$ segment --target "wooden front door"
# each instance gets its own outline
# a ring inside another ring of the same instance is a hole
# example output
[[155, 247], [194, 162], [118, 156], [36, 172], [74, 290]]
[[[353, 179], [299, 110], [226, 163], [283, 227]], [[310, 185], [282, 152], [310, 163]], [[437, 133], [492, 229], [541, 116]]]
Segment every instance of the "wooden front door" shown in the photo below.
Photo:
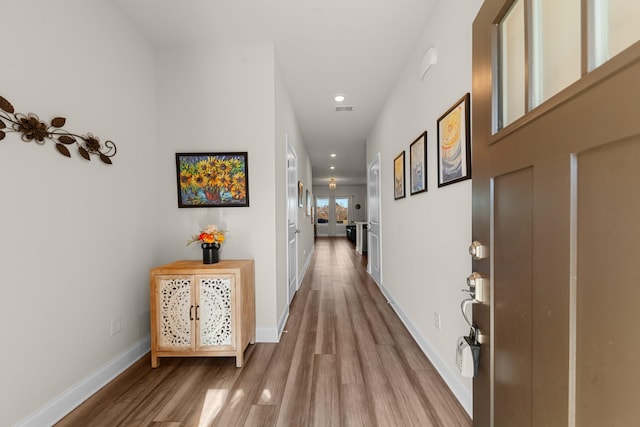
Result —
[[488, 246], [489, 257], [473, 262], [473, 269], [491, 279], [491, 295], [489, 304], [474, 304], [473, 317], [484, 339], [479, 375], [474, 379], [474, 426], [518, 427], [559, 426], [637, 426], [637, 398], [640, 394], [640, 341], [636, 337], [636, 321], [640, 304], [640, 191], [640, 43], [636, 43], [591, 72], [583, 71], [580, 79], [503, 129], [495, 131], [496, 24], [511, 2], [500, 0], [485, 0], [473, 26], [472, 140], [473, 144], [473, 238]]

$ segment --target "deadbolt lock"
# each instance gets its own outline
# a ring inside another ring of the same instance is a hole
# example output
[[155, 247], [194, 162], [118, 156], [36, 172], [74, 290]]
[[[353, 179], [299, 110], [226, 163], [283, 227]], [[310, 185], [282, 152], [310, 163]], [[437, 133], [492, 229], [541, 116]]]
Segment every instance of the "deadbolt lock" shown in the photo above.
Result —
[[480, 242], [478, 241], [473, 241], [469, 247], [469, 254], [472, 256], [473, 260], [480, 260], [486, 258], [488, 255], [488, 248]]

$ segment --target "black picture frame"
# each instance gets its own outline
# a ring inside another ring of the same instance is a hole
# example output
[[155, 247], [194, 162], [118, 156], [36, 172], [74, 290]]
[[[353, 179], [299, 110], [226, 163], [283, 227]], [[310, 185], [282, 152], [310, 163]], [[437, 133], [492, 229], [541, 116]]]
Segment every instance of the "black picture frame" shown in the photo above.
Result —
[[426, 150], [427, 144], [427, 130], [417, 137], [410, 146], [410, 162], [409, 170], [410, 184], [410, 194], [413, 195], [428, 191], [427, 177], [428, 173], [427, 160], [427, 154]]
[[438, 187], [441, 187], [466, 180], [471, 178], [471, 149], [470, 126], [470, 95], [468, 92], [460, 99], [437, 120], [438, 144], [437, 142], [438, 168]]
[[240, 207], [249, 207], [248, 156], [248, 152], [196, 152], [194, 153], [175, 153], [176, 165], [178, 204], [178, 208]]

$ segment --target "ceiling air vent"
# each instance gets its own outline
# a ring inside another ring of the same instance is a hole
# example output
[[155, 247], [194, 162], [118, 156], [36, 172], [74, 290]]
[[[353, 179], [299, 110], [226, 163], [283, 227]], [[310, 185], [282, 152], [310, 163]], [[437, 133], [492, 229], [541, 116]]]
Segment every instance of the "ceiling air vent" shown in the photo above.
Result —
[[349, 106], [336, 106], [336, 112], [349, 112], [353, 111], [354, 107], [353, 105]]

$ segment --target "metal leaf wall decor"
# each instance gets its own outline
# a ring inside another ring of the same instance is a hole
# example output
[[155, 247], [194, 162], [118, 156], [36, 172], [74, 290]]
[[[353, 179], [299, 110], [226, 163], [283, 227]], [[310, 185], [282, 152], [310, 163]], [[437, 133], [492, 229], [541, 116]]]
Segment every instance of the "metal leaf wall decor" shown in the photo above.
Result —
[[109, 140], [102, 144], [99, 138], [90, 133], [83, 135], [74, 134], [61, 129], [67, 121], [64, 117], [56, 117], [52, 119], [50, 125], [40, 120], [36, 114], [32, 113], [24, 114], [15, 112], [13, 105], [0, 95], [0, 140], [4, 139], [9, 132], [20, 133], [22, 141], [29, 142], [35, 142], [40, 145], [44, 145], [47, 139], [53, 141], [58, 152], [67, 157], [71, 156], [68, 146], [76, 145], [79, 155], [87, 160], [91, 160], [92, 155], [98, 156], [105, 164], [112, 164], [111, 158], [116, 155], [116, 144]]

